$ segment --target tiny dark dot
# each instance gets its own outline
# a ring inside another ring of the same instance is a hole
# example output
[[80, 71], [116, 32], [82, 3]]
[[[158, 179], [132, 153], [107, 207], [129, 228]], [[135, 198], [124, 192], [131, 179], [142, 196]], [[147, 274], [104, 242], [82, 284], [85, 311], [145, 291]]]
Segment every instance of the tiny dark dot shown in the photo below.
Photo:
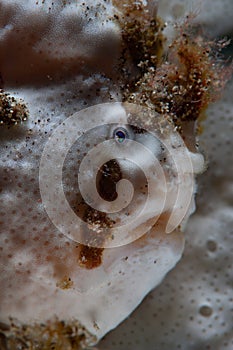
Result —
[[210, 317], [212, 315], [213, 311], [211, 307], [206, 305], [204, 305], [200, 307], [199, 312], [202, 316], [206, 317]]
[[212, 240], [208, 240], [207, 243], [207, 249], [211, 252], [215, 252], [217, 249], [217, 243], [216, 242]]

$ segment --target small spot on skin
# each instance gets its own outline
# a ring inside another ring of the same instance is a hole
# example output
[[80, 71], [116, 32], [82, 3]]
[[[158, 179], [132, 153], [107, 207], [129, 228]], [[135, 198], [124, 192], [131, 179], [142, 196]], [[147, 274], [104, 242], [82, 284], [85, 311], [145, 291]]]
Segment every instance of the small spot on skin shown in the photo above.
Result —
[[207, 249], [211, 252], [215, 252], [217, 249], [217, 243], [216, 242], [212, 240], [208, 240], [207, 243]]
[[199, 311], [200, 315], [204, 316], [205, 317], [210, 317], [212, 315], [213, 311], [211, 307], [207, 305], [204, 305], [200, 307]]
[[56, 286], [61, 289], [64, 290], [70, 289], [74, 286], [74, 282], [72, 281], [70, 277], [65, 276], [65, 277], [56, 283]]

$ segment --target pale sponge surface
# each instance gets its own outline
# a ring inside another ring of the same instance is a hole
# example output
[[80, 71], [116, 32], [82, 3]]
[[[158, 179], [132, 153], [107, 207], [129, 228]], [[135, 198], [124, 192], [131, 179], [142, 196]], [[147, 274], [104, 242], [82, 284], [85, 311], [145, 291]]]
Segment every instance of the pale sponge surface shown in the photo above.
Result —
[[230, 34], [232, 29], [232, 23], [231, 19], [233, 14], [233, 8], [231, 0], [202, 0], [198, 1], [188, 0], [158, 0], [159, 5], [158, 12], [161, 16], [163, 18], [167, 21], [168, 25], [172, 25], [176, 21], [180, 21], [186, 16], [197, 16], [196, 23], [206, 30], [207, 30], [209, 35], [213, 38], [224, 35]]

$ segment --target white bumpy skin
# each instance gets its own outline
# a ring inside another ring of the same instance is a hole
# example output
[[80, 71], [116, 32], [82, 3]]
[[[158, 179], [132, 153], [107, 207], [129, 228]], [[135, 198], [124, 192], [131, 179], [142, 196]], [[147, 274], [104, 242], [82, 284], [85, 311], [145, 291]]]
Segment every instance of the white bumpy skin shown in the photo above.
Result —
[[[109, 67], [113, 66], [118, 53], [118, 46], [120, 39], [119, 28], [106, 18], [113, 15], [112, 6], [104, 1], [85, 1], [85, 7], [78, 6], [75, 0], [63, 7], [62, 2], [55, 3], [50, 10], [48, 5], [36, 5], [36, 1], [30, 1], [1, 1], [1, 11], [0, 18], [3, 28], [0, 39], [0, 50], [6, 54], [1, 57], [1, 67], [5, 82], [5, 89], [15, 96], [23, 98], [27, 104], [30, 114], [29, 120], [24, 124], [11, 128], [2, 126], [0, 132], [1, 158], [0, 179], [1, 196], [0, 245], [1, 252], [0, 261], [1, 270], [0, 279], [0, 321], [7, 324], [10, 317], [16, 318], [22, 323], [44, 322], [57, 316], [61, 320], [77, 319], [94, 335], [99, 339], [125, 319], [140, 303], [147, 293], [161, 282], [169, 270], [173, 268], [181, 257], [184, 247], [184, 236], [178, 228], [169, 234], [165, 233], [163, 222], [159, 222], [151, 229], [151, 233], [130, 244], [118, 248], [106, 249], [103, 254], [103, 262], [100, 267], [90, 271], [80, 267], [77, 261], [77, 243], [69, 239], [58, 231], [48, 217], [42, 202], [39, 187], [39, 169], [40, 159], [46, 142], [58, 125], [75, 112], [87, 106], [121, 99], [120, 90], [107, 78], [98, 73], [100, 70], [106, 73]], [[203, 158], [196, 154], [192, 156], [194, 171], [199, 172], [203, 169]], [[62, 283], [67, 277], [72, 282], [68, 288], [61, 288]], [[184, 220], [188, 218], [194, 207], [192, 198], [191, 206]], [[92, 10], [86, 17], [86, 9], [88, 5]], [[89, 25], [95, 17], [95, 26]]]
[[[233, 128], [233, 102], [232, 98], [233, 80], [230, 81], [220, 100], [208, 108], [203, 126], [203, 132], [200, 136], [200, 146], [207, 158], [207, 170], [198, 178], [197, 207], [195, 214], [190, 218], [186, 228], [185, 247], [183, 256], [177, 267], [170, 272], [162, 284], [153, 290], [131, 317], [115, 330], [107, 335], [99, 345], [101, 350], [130, 350], [159, 349], [163, 350], [174, 349], [202, 349], [231, 350], [233, 342], [232, 319], [233, 301], [232, 297], [233, 263], [232, 258], [233, 236], [232, 232], [233, 212], [232, 208], [233, 186], [232, 132]], [[159, 15], [168, 22], [168, 29], [172, 35], [173, 22], [182, 21], [184, 16], [193, 12], [197, 15], [195, 19], [196, 24], [209, 33], [208, 37], [214, 38], [233, 37], [233, 27], [232, 23], [233, 9], [233, 4], [231, 0], [204, 0], [198, 3], [191, 0], [159, 0]], [[231, 62], [232, 53], [232, 46], [225, 53]]]

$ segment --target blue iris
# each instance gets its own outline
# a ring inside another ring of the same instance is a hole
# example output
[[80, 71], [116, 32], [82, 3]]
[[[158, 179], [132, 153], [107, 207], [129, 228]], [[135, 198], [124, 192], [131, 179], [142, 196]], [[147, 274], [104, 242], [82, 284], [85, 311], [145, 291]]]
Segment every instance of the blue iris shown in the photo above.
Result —
[[115, 129], [114, 133], [114, 137], [117, 142], [121, 144], [125, 142], [125, 141], [128, 137], [128, 134], [126, 130], [122, 128], [119, 128]]

